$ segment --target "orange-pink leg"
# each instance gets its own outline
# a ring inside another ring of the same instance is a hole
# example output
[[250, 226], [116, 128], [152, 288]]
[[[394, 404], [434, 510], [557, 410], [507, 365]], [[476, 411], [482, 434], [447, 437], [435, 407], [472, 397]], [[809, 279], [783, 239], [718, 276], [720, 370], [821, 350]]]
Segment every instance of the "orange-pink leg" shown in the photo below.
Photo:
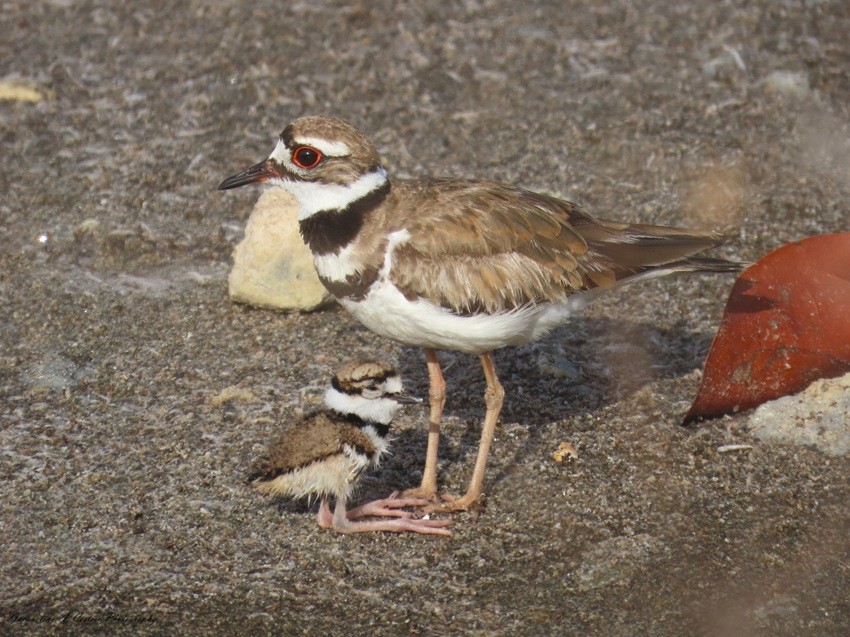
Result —
[[447, 511], [466, 510], [474, 506], [479, 500], [483, 493], [483, 485], [487, 462], [498, 419], [504, 400], [504, 390], [497, 377], [494, 362], [491, 353], [485, 353], [480, 356], [487, 385], [485, 396], [486, 413], [482, 429], [478, 452], [473, 472], [466, 494], [445, 504], [430, 508], [434, 510]]
[[[413, 498], [396, 498], [394, 493], [389, 499], [377, 500], [348, 511], [343, 499], [337, 498], [333, 514], [330, 511], [326, 496], [322, 498], [318, 518], [319, 525], [323, 528], [332, 528], [339, 533], [378, 532], [411, 532], [423, 534], [450, 536], [451, 532], [446, 528], [453, 523], [449, 520], [430, 520], [415, 518], [410, 512], [398, 510], [403, 506], [422, 506], [429, 501]], [[365, 521], [354, 521], [364, 516], [389, 515], [391, 519], [373, 519]]]
[[403, 497], [399, 497], [399, 492], [395, 491], [386, 498], [373, 501], [359, 506], [348, 511], [347, 516], [349, 520], [353, 520], [363, 517], [393, 517], [411, 519], [416, 517], [412, 512], [402, 510], [407, 507], [422, 507], [429, 504], [429, 500], [423, 498]]
[[437, 476], [439, 443], [442, 415], [446, 398], [446, 385], [435, 349], [425, 348], [429, 378], [429, 392], [430, 410], [428, 438], [425, 465], [421, 485], [417, 488], [406, 490], [403, 495], [407, 497], [419, 498], [436, 499], [437, 489]]

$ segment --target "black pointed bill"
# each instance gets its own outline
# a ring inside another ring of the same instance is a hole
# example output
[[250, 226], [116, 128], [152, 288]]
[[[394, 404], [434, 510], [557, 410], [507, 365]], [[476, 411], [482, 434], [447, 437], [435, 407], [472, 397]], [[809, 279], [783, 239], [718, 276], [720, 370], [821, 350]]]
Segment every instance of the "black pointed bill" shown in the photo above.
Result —
[[226, 190], [240, 187], [244, 185], [263, 182], [269, 179], [280, 176], [280, 172], [277, 168], [271, 161], [267, 159], [236, 174], [224, 180], [217, 188], [219, 190]]

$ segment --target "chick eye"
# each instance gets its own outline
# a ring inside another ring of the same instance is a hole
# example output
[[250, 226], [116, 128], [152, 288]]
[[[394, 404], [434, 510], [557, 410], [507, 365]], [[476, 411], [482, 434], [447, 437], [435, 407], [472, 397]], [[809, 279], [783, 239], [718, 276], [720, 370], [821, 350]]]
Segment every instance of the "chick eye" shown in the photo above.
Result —
[[297, 147], [292, 155], [292, 160], [295, 165], [301, 168], [310, 169], [314, 167], [322, 160], [323, 156], [321, 152], [311, 147], [305, 146]]
[[375, 398], [380, 397], [383, 393], [382, 388], [378, 385], [370, 384], [363, 387], [361, 391], [361, 395], [366, 398]]

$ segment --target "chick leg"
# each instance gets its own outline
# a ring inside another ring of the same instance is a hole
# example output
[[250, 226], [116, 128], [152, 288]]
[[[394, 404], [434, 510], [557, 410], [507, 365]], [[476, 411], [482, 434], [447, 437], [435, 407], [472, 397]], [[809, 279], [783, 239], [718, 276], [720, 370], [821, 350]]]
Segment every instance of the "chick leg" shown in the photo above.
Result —
[[317, 517], [317, 521], [319, 526], [324, 529], [331, 528], [333, 523], [333, 515], [330, 510], [328, 503], [328, 498], [326, 495], [321, 497], [321, 501], [319, 511]]

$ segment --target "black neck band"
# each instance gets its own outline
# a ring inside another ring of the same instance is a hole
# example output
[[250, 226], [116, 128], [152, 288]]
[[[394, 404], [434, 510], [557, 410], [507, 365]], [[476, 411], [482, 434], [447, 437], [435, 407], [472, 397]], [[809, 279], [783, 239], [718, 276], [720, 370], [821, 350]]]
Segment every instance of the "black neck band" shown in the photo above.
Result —
[[390, 424], [385, 424], [370, 420], [366, 420], [354, 414], [342, 414], [343, 419], [348, 423], [356, 427], [361, 429], [367, 426], [371, 426], [375, 429], [379, 436], [384, 437], [388, 434], [390, 428]]
[[379, 187], [371, 191], [358, 199], [351, 202], [344, 208], [339, 210], [323, 210], [315, 213], [299, 222], [300, 232], [304, 240], [314, 255], [322, 255], [337, 252], [349, 244], [356, 236], [361, 229], [369, 213], [386, 199], [390, 191], [390, 182], [387, 180]]

